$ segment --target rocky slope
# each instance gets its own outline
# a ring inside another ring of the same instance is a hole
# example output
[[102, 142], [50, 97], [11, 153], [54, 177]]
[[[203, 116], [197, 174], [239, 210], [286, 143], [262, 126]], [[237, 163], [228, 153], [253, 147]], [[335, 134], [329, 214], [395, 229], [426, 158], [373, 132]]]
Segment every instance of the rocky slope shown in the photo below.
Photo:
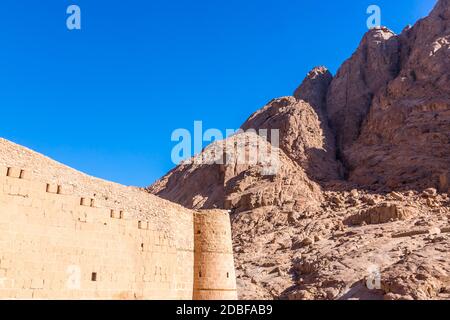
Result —
[[[308, 206], [318, 206], [322, 198], [319, 185], [309, 179], [302, 167], [297, 166], [281, 149], [272, 147], [267, 141], [256, 134], [244, 132], [229, 138], [228, 140], [214, 143], [205, 149], [202, 153], [187, 163], [181, 165], [151, 186], [148, 190], [163, 198], [170, 199], [187, 207], [196, 209], [217, 208], [231, 209], [236, 213], [269, 206], [282, 207], [287, 206], [292, 210], [303, 210]], [[268, 157], [255, 157], [254, 161], [250, 161], [248, 158], [258, 153], [258, 148], [264, 148], [268, 150]], [[274, 175], [269, 170], [275, 169], [279, 172]], [[276, 168], [271, 167], [280, 163]]]
[[[279, 170], [274, 176], [261, 174], [261, 164], [242, 165], [232, 161], [222, 166], [196, 162], [179, 166], [148, 189], [153, 193], [191, 208], [205, 208], [220, 207], [229, 209], [232, 217], [239, 291], [242, 299], [450, 299], [450, 202], [449, 198], [450, 140], [450, 0], [440, 0], [429, 16], [397, 35], [384, 27], [371, 30], [365, 35], [355, 53], [342, 66], [334, 77], [322, 66], [311, 71], [293, 96], [276, 99], [254, 114], [243, 124], [242, 129], [280, 129]], [[221, 143], [236, 143], [237, 135]], [[212, 151], [208, 148], [199, 157], [207, 155]], [[233, 148], [228, 156], [237, 157]]]

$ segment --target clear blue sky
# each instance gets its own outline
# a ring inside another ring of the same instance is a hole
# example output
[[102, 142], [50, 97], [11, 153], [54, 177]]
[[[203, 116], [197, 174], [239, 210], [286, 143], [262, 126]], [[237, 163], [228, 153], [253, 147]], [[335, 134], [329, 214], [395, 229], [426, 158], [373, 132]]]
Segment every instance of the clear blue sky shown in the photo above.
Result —
[[[29, 147], [89, 174], [126, 184], [144, 186], [149, 184], [173, 167], [170, 156], [174, 144], [169, 138], [175, 128], [192, 128], [194, 120], [202, 120], [205, 128], [237, 128], [250, 114], [273, 98], [290, 94], [314, 65], [327, 65], [333, 72], [354, 51], [366, 29], [366, 8], [373, 3], [382, 8], [382, 23], [397, 32], [429, 12], [435, 0], [347, 0], [337, 1], [187, 0], [138, 0], [116, 1], [92, 0], [0, 0], [0, 136]], [[78, 4], [82, 11], [82, 31], [68, 31], [66, 27], [66, 8], [71, 4]]]

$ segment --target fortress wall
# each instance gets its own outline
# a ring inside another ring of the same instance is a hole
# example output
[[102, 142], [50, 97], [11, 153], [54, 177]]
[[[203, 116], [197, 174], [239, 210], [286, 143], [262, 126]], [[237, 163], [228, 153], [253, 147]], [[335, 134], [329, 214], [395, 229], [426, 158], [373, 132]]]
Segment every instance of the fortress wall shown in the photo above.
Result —
[[237, 300], [236, 282], [234, 262], [232, 246], [231, 226], [229, 214], [222, 210], [205, 210], [194, 214], [195, 259], [194, 268], [194, 288], [193, 299], [198, 300]]
[[172, 212], [170, 216], [170, 226], [172, 226], [173, 230], [170, 234], [172, 240], [175, 244], [176, 249], [176, 263], [172, 266], [174, 269], [174, 276], [173, 280], [177, 291], [177, 299], [192, 300], [193, 290], [193, 280], [194, 250], [194, 219], [193, 212], [189, 211], [184, 211], [180, 212]]
[[170, 212], [166, 230], [156, 227], [151, 221], [131, 219], [122, 208], [100, 208], [96, 198], [82, 198], [72, 194], [71, 188], [34, 181], [27, 171], [11, 168], [0, 167], [0, 298], [9, 298], [96, 299], [192, 299], [194, 252], [193, 229], [193, 216], [191, 212]]

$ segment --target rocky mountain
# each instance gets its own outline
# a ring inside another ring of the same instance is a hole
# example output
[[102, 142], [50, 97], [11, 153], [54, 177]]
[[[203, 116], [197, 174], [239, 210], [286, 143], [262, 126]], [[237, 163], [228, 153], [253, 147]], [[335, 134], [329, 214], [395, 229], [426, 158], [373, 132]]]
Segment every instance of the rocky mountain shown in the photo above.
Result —
[[[366, 34], [354, 55], [344, 63], [332, 81], [327, 94], [327, 112], [331, 126], [335, 131], [339, 158], [344, 162], [349, 179], [363, 186], [397, 188], [402, 188], [435, 186], [442, 175], [446, 175], [448, 170], [443, 162], [448, 162], [449, 154], [445, 154], [445, 146], [448, 142], [448, 117], [446, 113], [450, 88], [449, 83], [449, 11], [447, 1], [440, 1], [429, 17], [420, 21], [412, 28], [407, 27], [399, 36], [386, 28], [374, 29]], [[420, 138], [411, 143], [411, 137]]]
[[252, 115], [242, 126], [243, 130], [279, 129], [279, 146], [270, 146], [271, 136], [253, 139], [261, 146], [275, 150], [279, 155], [278, 171], [272, 175], [264, 173], [265, 164], [261, 162], [243, 164], [236, 160], [239, 156], [235, 148], [228, 148], [226, 154], [216, 152], [221, 145], [243, 146], [246, 154], [255, 154], [249, 133], [242, 133], [208, 147], [196, 159], [215, 159], [219, 156], [232, 160], [219, 165], [213, 161], [192, 161], [177, 167], [147, 190], [152, 193], [190, 208], [225, 208], [231, 211], [239, 291], [242, 299], [450, 299], [450, 202], [449, 198], [450, 160], [450, 0], [439, 0], [430, 15], [398, 35], [384, 27], [370, 30], [363, 38], [355, 53], [345, 62], [334, 77], [325, 67], [314, 68], [292, 96], [276, 99]]

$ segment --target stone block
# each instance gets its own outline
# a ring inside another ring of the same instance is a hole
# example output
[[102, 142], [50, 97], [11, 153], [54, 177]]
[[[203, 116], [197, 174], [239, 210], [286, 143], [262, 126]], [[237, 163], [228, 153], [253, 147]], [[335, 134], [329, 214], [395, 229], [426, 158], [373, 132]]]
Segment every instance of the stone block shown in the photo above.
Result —
[[94, 205], [94, 199], [90, 198], [81, 198], [80, 201], [80, 205], [83, 206], [93, 207]]
[[7, 170], [7, 176], [13, 178], [20, 178], [22, 173], [22, 170], [18, 168], [9, 167]]
[[32, 279], [30, 288], [33, 289], [43, 289], [44, 287], [44, 281], [43, 279], [35, 278], [33, 279]]
[[3, 166], [0, 166], [0, 177], [2, 177], [7, 176], [8, 170], [8, 168]]
[[133, 217], [130, 213], [125, 211], [121, 211], [120, 214], [120, 219], [129, 220], [131, 220]]
[[22, 179], [26, 180], [31, 181], [33, 177], [32, 174], [32, 172], [28, 170], [21, 170], [20, 177], [20, 179]]
[[118, 219], [122, 219], [123, 211], [111, 209], [111, 218]]
[[47, 184], [46, 189], [46, 191], [47, 193], [58, 194], [60, 193], [60, 186], [56, 184]]
[[144, 230], [148, 230], [149, 228], [149, 222], [147, 221], [138, 221], [138, 228]]
[[59, 194], [64, 195], [72, 195], [74, 192], [74, 187], [71, 185], [66, 185], [64, 184], [59, 186]]

